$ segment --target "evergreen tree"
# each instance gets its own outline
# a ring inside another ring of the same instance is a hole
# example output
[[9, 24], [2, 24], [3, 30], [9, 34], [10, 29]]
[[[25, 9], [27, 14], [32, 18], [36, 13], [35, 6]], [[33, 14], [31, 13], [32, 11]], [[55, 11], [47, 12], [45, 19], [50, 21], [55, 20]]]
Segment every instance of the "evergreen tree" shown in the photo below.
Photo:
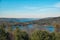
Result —
[[55, 34], [54, 33], [50, 33], [46, 31], [36, 30], [38, 31], [34, 31], [31, 36], [31, 40], [55, 40]]
[[31, 40], [42, 40], [43, 38], [41, 37], [45, 34], [42, 35], [42, 31], [38, 30], [36, 30], [32, 33], [31, 38]]
[[60, 40], [60, 32], [56, 32], [58, 33], [55, 33], [56, 37], [56, 40]]
[[23, 40], [29, 40], [29, 37], [26, 31], [22, 31], [22, 32], [21, 36]]
[[0, 40], [6, 40], [6, 35], [5, 28], [3, 27], [5, 27], [3, 23], [0, 27]]
[[16, 29], [14, 33], [14, 39], [17, 40], [22, 40], [21, 36], [21, 32], [19, 28], [20, 27], [16, 27]]
[[56, 40], [56, 37], [55, 32], [51, 32], [53, 33], [50, 33], [49, 38], [52, 40]]

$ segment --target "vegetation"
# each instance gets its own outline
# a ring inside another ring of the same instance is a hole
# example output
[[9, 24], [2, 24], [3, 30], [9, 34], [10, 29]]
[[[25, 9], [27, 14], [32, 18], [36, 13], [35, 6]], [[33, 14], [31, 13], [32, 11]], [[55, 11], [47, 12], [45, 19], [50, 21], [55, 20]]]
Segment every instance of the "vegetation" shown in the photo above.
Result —
[[13, 39], [18, 40], [22, 40], [21, 36], [21, 32], [19, 28], [17, 26], [16, 29], [14, 33], [14, 37], [16, 38]]
[[0, 40], [60, 40], [60, 32], [55, 32], [57, 31], [53, 32], [50, 32], [42, 30], [34, 30], [33, 32], [29, 33], [25, 32], [27, 31], [21, 30], [20, 31], [19, 27], [16, 27], [16, 29], [12, 31], [12, 28], [10, 26], [8, 31], [5, 30], [5, 25], [3, 24], [4, 25], [0, 25]]
[[31, 36], [31, 40], [55, 40], [55, 34], [54, 33], [50, 33], [46, 31], [36, 30], [38, 31], [33, 32]]
[[2, 26], [1, 24], [0, 29], [0, 40], [6, 40], [6, 36], [7, 38], [5, 30], [3, 29], [5, 29], [3, 24]]

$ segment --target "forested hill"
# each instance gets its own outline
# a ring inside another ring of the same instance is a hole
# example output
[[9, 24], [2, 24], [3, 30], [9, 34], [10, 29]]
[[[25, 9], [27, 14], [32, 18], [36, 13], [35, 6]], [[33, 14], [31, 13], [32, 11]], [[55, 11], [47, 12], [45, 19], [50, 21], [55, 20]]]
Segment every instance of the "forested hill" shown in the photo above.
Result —
[[51, 24], [55, 22], [56, 23], [60, 23], [60, 17], [51, 17], [47, 18], [40, 19], [36, 18], [0, 18], [0, 23], [4, 22], [8, 23], [6, 22], [11, 23], [15, 23], [15, 22], [19, 23], [23, 23], [28, 24], [26, 23], [31, 24], [38, 24], [42, 25], [47, 24]]
[[34, 18], [0, 18], [0, 22], [26, 22], [31, 21], [36, 19]]
[[50, 18], [45, 18], [37, 20], [32, 21], [29, 23], [38, 24], [42, 25], [47, 24], [58, 23], [60, 24], [60, 17], [48, 17]]

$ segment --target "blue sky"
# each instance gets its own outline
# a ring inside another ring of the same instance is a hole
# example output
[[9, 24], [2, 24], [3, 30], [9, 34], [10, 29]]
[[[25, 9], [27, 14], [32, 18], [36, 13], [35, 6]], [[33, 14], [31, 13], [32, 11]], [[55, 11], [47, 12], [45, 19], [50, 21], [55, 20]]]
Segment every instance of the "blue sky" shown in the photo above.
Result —
[[60, 16], [60, 0], [0, 0], [0, 17], [13, 18], [39, 18], [52, 17]]

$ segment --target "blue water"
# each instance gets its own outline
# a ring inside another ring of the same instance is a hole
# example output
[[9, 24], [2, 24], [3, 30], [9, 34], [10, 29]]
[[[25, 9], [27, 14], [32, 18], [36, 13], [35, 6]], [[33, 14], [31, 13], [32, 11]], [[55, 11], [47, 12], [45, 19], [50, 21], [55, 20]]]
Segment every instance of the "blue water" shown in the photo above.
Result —
[[[18, 27], [22, 30], [29, 30], [27, 31], [34, 29], [42, 29], [43, 30], [44, 29], [48, 31], [53, 32], [54, 30], [54, 26], [51, 25], [42, 27], [43, 26], [36, 27], [32, 25], [34, 24], [30, 24], [26, 26], [17, 26], [17, 27]], [[18, 22], [26, 22], [35, 20], [39, 20], [37, 19], [30, 18], [28, 19], [21, 19], [15, 20]], [[12, 30], [15, 30], [16, 29], [16, 26], [14, 26], [12, 26]], [[14, 20], [13, 19], [13, 21], [14, 21]]]
[[51, 32], [55, 31], [54, 30], [54, 26], [47, 26], [46, 29]]
[[40, 18], [24, 18], [16, 20], [18, 22], [27, 22], [35, 20], [38, 20]]
[[[33, 27], [30, 23], [30, 25], [24, 26], [17, 26], [22, 30], [30, 30], [35, 28], [35, 29], [37, 28]], [[50, 32], [53, 32], [54, 31], [54, 27], [52, 26], [44, 26], [46, 27], [42, 27], [42, 28], [42, 31], [44, 29]], [[12, 27], [14, 31], [16, 28], [15, 26]], [[37, 27], [39, 29], [41, 29], [41, 28]]]
[[[26, 18], [22, 19], [19, 19], [16, 21], [21, 22], [27, 22], [35, 20], [39, 20], [36, 18]], [[26, 29], [27, 30], [28, 29], [32, 29], [33, 28], [34, 30], [35, 26], [34, 28], [32, 24], [29, 25], [25, 26], [18, 26], [19, 28], [23, 30]], [[46, 27], [41, 27], [51, 32], [55, 31], [54, 30], [54, 27], [52, 26], [44, 26]], [[16, 28], [15, 26], [12, 27], [14, 31]], [[36, 27], [40, 29], [42, 28], [38, 27]]]

